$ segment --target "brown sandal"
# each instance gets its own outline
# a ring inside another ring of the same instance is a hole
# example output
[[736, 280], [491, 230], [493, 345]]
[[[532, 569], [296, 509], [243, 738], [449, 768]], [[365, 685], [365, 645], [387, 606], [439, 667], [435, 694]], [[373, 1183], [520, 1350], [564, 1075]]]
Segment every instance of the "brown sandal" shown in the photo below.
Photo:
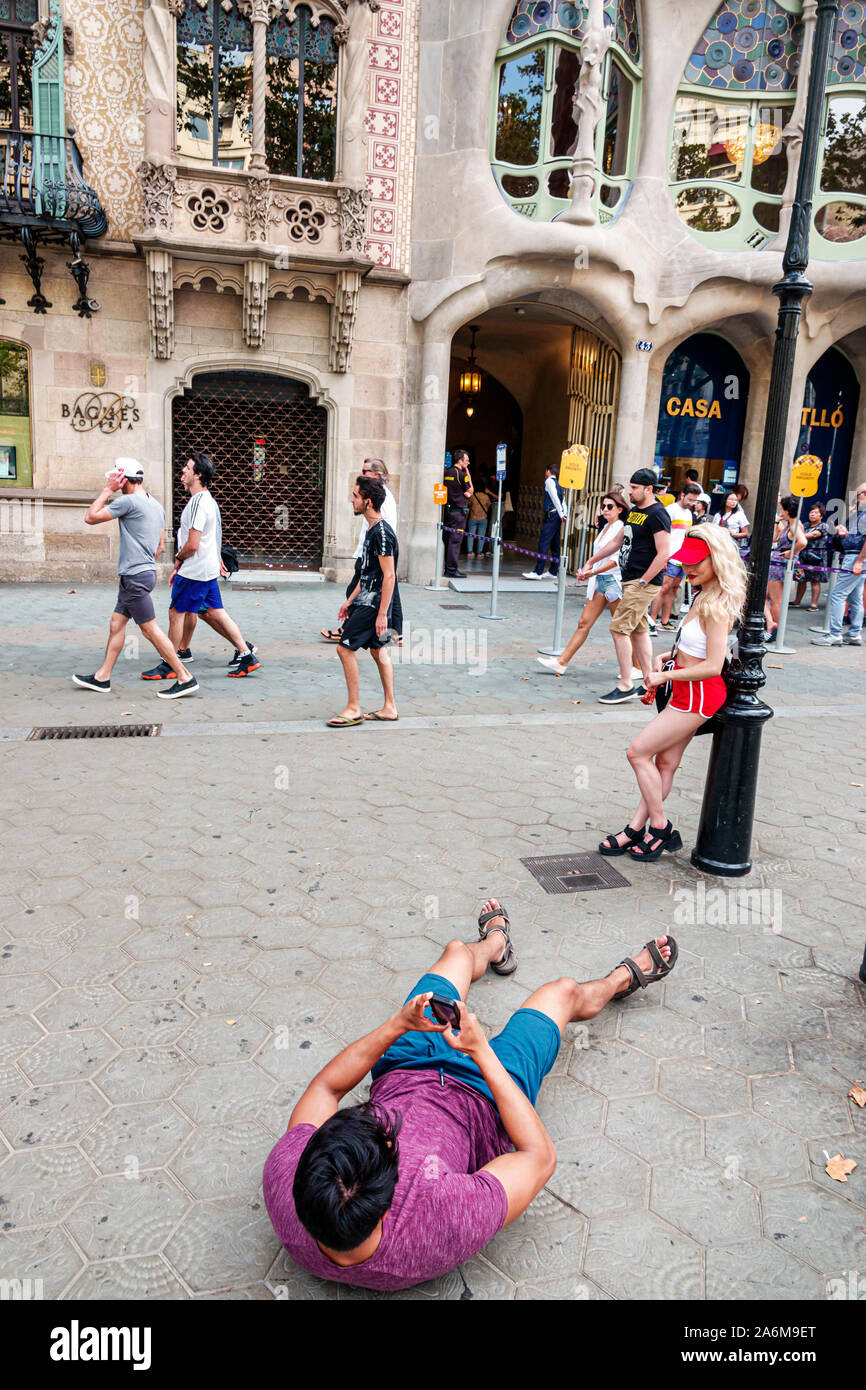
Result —
[[[495, 973], [504, 976], [510, 975], [516, 970], [518, 962], [511, 939], [510, 930], [510, 922], [507, 911], [500, 902], [498, 908], [481, 913], [478, 919], [479, 939], [485, 940], [492, 929], [500, 932], [505, 936], [506, 946], [504, 954], [499, 960], [490, 962], [490, 969]], [[492, 928], [487, 925], [495, 918], [500, 918], [504, 920], [505, 926], [498, 925]]]
[[625, 999], [637, 990], [662, 979], [670, 973], [676, 963], [678, 955], [678, 945], [673, 937], [668, 936], [665, 943], [671, 950], [670, 959], [666, 962], [655, 939], [648, 941], [645, 945], [654, 963], [653, 971], [646, 975], [632, 958], [626, 958], [618, 964], [627, 968], [633, 980], [629, 987], [613, 996], [614, 1000]]

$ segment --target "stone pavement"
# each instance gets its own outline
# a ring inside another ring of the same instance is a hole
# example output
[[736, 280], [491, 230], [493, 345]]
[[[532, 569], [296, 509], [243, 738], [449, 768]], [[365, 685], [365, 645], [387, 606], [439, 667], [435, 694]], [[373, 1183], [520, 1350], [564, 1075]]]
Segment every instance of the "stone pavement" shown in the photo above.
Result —
[[[765, 729], [753, 872], [746, 880], [713, 881], [690, 867], [709, 740], [690, 748], [669, 805], [687, 848], [651, 866], [616, 860], [629, 888], [548, 897], [520, 862], [526, 856], [589, 850], [628, 819], [636, 795], [623, 747], [649, 714], [635, 703], [612, 711], [594, 702], [616, 679], [608, 635], [600, 623], [575, 672], [558, 681], [535, 664], [535, 647], [552, 638], [553, 595], [507, 595], [505, 623], [482, 623], [486, 598], [405, 589], [410, 635], [396, 677], [401, 724], [329, 732], [321, 721], [343, 706], [337, 657], [315, 635], [335, 619], [337, 587], [229, 594], [227, 605], [264, 656], [261, 672], [244, 682], [224, 680], [226, 651], [208, 631], [193, 641], [202, 696], [168, 705], [136, 677], [152, 650], [132, 644], [106, 698], [73, 687], [70, 672], [94, 670], [114, 594], [108, 587], [4, 586], [0, 673], [4, 851], [0, 897], [0, 1278], [42, 1278], [45, 1298], [383, 1298], [322, 1283], [294, 1269], [280, 1251], [260, 1197], [261, 1166], [307, 1080], [336, 1050], [389, 1015], [452, 936], [472, 939], [479, 902], [496, 893], [510, 906], [521, 964], [513, 979], [485, 978], [473, 988], [472, 1006], [492, 1031], [546, 978], [600, 975], [654, 934], [672, 930], [681, 946], [672, 978], [570, 1032], [539, 1102], [560, 1154], [556, 1173], [529, 1211], [454, 1275], [392, 1298], [802, 1298], [866, 1296], [866, 1262], [866, 1114], [846, 1098], [851, 1081], [866, 1081], [866, 992], [856, 980], [864, 942], [864, 665], [861, 651], [810, 648], [806, 613], [792, 615], [793, 657], [770, 656], [767, 697], [779, 713]], [[25, 743], [34, 724], [161, 721], [161, 737], [131, 742]], [[838, 1151], [859, 1163], [844, 1185], [823, 1170]], [[362, 664], [362, 700], [379, 704], [370, 661]]]

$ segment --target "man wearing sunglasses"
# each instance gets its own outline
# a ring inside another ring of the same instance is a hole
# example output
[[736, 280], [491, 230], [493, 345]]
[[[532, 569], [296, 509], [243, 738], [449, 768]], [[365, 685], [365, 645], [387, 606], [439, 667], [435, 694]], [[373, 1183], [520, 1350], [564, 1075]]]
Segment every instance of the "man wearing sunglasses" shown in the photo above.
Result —
[[[557, 1166], [555, 1147], [534, 1106], [540, 1085], [556, 1059], [567, 1024], [596, 1016], [608, 1002], [667, 975], [676, 961], [676, 942], [661, 935], [603, 979], [582, 984], [565, 977], [535, 989], [498, 1036], [489, 1040], [464, 1002], [472, 983], [488, 970], [510, 976], [517, 966], [507, 912], [497, 900], [487, 900], [479, 916], [479, 939], [469, 944], [452, 940], [394, 1017], [342, 1051], [312, 1081], [292, 1111], [288, 1130], [265, 1161], [263, 1196], [276, 1232], [294, 1262], [319, 1278], [379, 1290], [402, 1289], [449, 1272], [483, 1248], [498, 1231], [521, 1216]], [[340, 1101], [363, 1081], [369, 1070], [373, 1076], [369, 1103], [339, 1110]], [[432, 996], [442, 1018], [456, 1008], [456, 1023], [439, 1023], [428, 1007]]]

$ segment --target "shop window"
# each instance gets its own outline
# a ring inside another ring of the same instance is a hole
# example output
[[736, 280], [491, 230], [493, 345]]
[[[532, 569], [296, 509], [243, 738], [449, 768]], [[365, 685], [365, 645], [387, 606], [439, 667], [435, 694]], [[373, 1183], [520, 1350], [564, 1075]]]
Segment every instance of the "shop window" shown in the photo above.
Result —
[[[582, 45], [586, 26], [585, 6], [522, 0], [514, 8], [498, 63], [492, 142], [492, 164], [502, 193], [518, 213], [549, 221], [563, 211], [571, 195], [572, 163], [579, 137], [575, 100], [579, 90]], [[598, 176], [592, 198], [600, 222], [610, 221], [622, 205], [632, 177], [635, 142], [635, 85], [639, 78], [640, 44], [636, 0], [605, 0], [604, 13], [611, 40], [601, 74], [601, 98], [605, 106], [595, 132], [595, 159]]]
[[32, 486], [30, 435], [29, 367], [27, 347], [0, 339], [0, 486]]

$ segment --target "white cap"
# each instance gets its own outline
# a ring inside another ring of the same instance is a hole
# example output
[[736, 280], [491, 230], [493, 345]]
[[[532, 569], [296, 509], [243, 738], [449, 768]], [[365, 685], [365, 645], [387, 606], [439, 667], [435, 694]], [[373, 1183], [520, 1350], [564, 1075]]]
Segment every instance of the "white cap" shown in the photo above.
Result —
[[106, 478], [112, 477], [119, 471], [124, 473], [125, 477], [131, 480], [141, 480], [143, 477], [143, 469], [141, 463], [136, 459], [129, 457], [120, 457], [116, 459], [114, 467], [105, 473]]

